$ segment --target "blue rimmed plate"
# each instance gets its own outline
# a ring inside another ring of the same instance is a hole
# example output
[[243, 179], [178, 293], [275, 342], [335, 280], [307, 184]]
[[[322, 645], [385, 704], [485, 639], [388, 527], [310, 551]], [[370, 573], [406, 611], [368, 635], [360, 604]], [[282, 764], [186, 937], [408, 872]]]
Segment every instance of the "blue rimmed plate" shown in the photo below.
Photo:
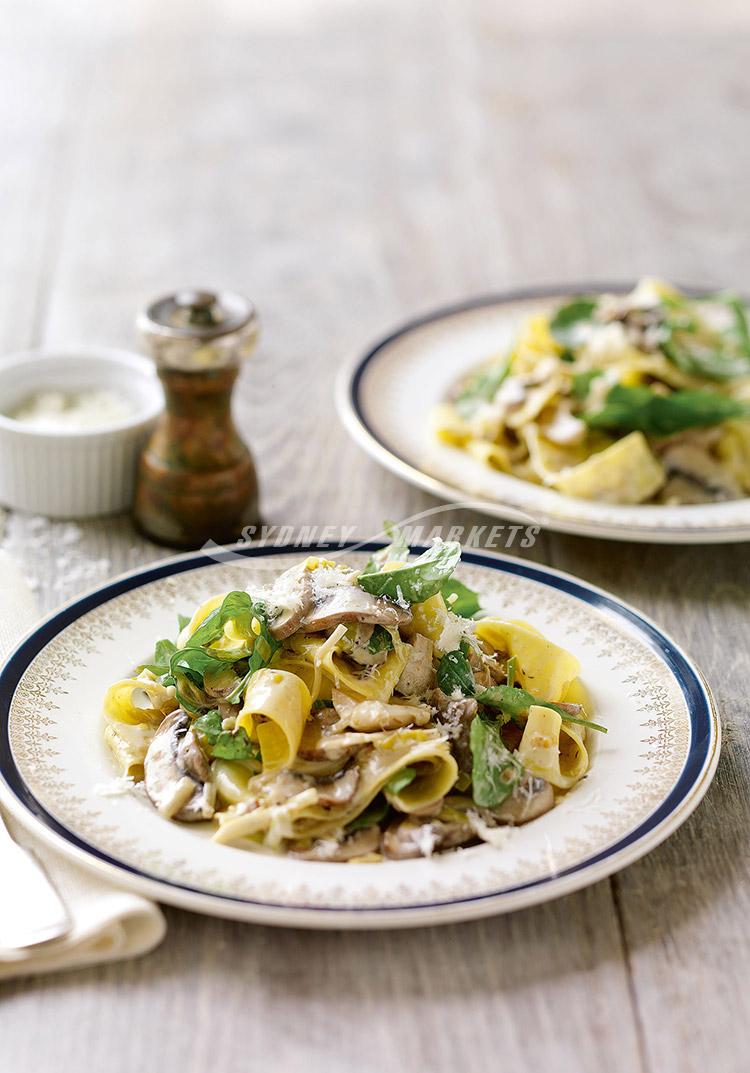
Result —
[[579, 499], [492, 469], [460, 448], [438, 441], [430, 424], [434, 407], [445, 400], [456, 381], [493, 355], [508, 350], [521, 322], [531, 314], [548, 312], [572, 293], [626, 292], [633, 286], [621, 283], [531, 289], [477, 298], [431, 312], [399, 327], [342, 370], [337, 383], [336, 399], [339, 414], [348, 432], [372, 458], [402, 478], [447, 502], [458, 503], [500, 518], [535, 522], [547, 529], [609, 539], [673, 543], [717, 543], [750, 540], [750, 498], [698, 505], [618, 505]]
[[695, 808], [710, 783], [718, 759], [720, 728], [704, 679], [682, 650], [648, 620], [607, 593], [554, 570], [498, 555], [467, 550], [458, 575], [481, 594], [486, 611], [527, 620], [578, 656], [597, 719], [610, 729], [593, 743], [591, 772], [551, 813], [509, 833], [502, 846], [479, 845], [426, 859], [374, 864], [322, 864], [255, 854], [211, 842], [211, 828], [165, 822], [139, 793], [109, 793], [116, 772], [102, 742], [101, 703], [106, 687], [146, 657], [157, 637], [174, 634], [176, 612], [187, 612], [213, 592], [265, 582], [307, 554], [319, 551], [362, 562], [372, 547], [349, 552], [326, 547], [237, 549], [183, 556], [131, 573], [85, 595], [50, 616], [21, 642], [0, 673], [0, 799], [36, 834], [83, 865], [158, 900], [206, 913], [262, 923], [321, 928], [396, 927], [457, 921], [507, 911], [557, 897], [605, 877], [642, 856], [673, 832]]

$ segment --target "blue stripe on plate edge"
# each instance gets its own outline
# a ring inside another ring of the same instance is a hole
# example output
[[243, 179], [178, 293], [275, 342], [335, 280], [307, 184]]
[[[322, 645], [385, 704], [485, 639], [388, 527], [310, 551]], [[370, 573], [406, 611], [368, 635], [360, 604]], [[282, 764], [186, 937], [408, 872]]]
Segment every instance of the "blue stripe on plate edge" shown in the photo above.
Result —
[[295, 547], [238, 547], [201, 556], [192, 554], [153, 566], [105, 585], [73, 602], [41, 625], [17, 648], [0, 671], [0, 776], [14, 797], [51, 831], [80, 850], [109, 865], [142, 878], [205, 897], [273, 909], [326, 913], [407, 912], [483, 901], [541, 886], [587, 869], [634, 844], [669, 817], [691, 791], [707, 761], [712, 741], [712, 709], [704, 685], [684, 655], [650, 622], [606, 594], [590, 589], [585, 583], [549, 572], [546, 568], [505, 557], [490, 556], [477, 551], [465, 550], [461, 560], [465, 562], [529, 578], [563, 591], [597, 608], [612, 612], [636, 627], [670, 668], [682, 690], [691, 716], [691, 738], [688, 756], [675, 787], [661, 805], [635, 829], [613, 845], [567, 869], [528, 882], [489, 893], [445, 901], [394, 906], [344, 907], [320, 907], [255, 901], [211, 892], [171, 881], [121, 862], [81, 839], [51, 815], [25, 785], [11, 753], [9, 737], [9, 708], [14, 691], [32, 659], [66, 626], [113, 597], [156, 580], [240, 556], [255, 558], [298, 552], [302, 555], [320, 551], [377, 550], [378, 543], [350, 544], [312, 544]]
[[[559, 298], [575, 294], [590, 294], [625, 293], [633, 289], [636, 283], [619, 281], [607, 283], [543, 285], [485, 294], [440, 306], [405, 321], [371, 345], [352, 369], [348, 392], [350, 405], [356, 418], [373, 441], [404, 466], [417, 473], [446, 485], [448, 482], [424, 472], [376, 433], [365, 414], [361, 397], [361, 383], [370, 364], [385, 349], [398, 339], [422, 327], [464, 313], [493, 306], [550, 298]], [[708, 293], [710, 289], [687, 285], [677, 285], [683, 293], [693, 297]], [[627, 532], [651, 533], [654, 527], [630, 523]], [[692, 532], [713, 532], [713, 526], [691, 527]], [[683, 528], [660, 526], [666, 532], [681, 534]], [[601, 522], [589, 523], [601, 530]], [[512, 509], [521, 510], [526, 508], [511, 505]]]

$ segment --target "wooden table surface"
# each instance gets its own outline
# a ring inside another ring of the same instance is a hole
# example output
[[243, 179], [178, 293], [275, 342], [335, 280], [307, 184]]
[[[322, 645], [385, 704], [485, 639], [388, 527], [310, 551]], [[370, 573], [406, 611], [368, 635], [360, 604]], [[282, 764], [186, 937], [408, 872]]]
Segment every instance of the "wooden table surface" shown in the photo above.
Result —
[[[748, 136], [750, 13], [738, 2], [635, 4], [540, 0], [527, 4], [345, 0], [96, 3], [5, 3], [0, 44], [0, 205], [0, 348], [80, 341], [132, 346], [134, 313], [149, 297], [188, 283], [235, 287], [256, 299], [263, 319], [263, 345], [241, 376], [237, 411], [258, 460], [266, 522], [355, 524], [363, 535], [433, 503], [377, 467], [346, 439], [333, 410], [332, 385], [339, 361], [402, 318], [448, 300], [517, 285], [661, 274], [680, 281], [750, 288], [750, 140]], [[156, 1070], [162, 1073], [247, 1070], [378, 1073], [472, 1069], [739, 1073], [748, 1069], [750, 935], [748, 545], [673, 548], [544, 535], [524, 554], [605, 586], [650, 614], [696, 657], [710, 679], [724, 719], [725, 745], [716, 781], [699, 810], [670, 841], [613, 879], [545, 906], [462, 926], [383, 934], [309, 933], [243, 926], [167, 909], [169, 932], [160, 949], [138, 961], [0, 986], [0, 1069], [13, 1073]], [[107, 577], [165, 554], [136, 535], [127, 517], [71, 525], [9, 515], [3, 545], [22, 560], [46, 608]], [[459, 511], [445, 523], [482, 521]]]

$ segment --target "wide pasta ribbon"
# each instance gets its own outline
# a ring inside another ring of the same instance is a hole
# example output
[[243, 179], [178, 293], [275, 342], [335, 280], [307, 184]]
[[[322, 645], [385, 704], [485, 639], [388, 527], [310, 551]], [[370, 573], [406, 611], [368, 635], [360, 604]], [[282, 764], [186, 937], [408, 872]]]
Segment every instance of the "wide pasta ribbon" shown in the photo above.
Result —
[[259, 743], [265, 771], [291, 766], [296, 757], [305, 723], [310, 713], [311, 703], [310, 692], [301, 678], [291, 672], [274, 668], [263, 668], [256, 672], [249, 681], [241, 711], [237, 719], [237, 726], [243, 728], [251, 738]]
[[218, 814], [219, 828], [214, 837], [216, 841], [229, 844], [245, 840], [247, 845], [276, 845], [280, 838], [299, 840], [333, 836], [361, 813], [385, 787], [393, 776], [408, 766], [416, 769], [412, 783], [398, 794], [389, 794], [393, 806], [405, 812], [423, 811], [439, 801], [454, 785], [458, 772], [447, 738], [435, 729], [409, 729], [369, 736], [374, 747], [360, 751], [355, 761], [358, 772], [357, 789], [351, 800], [339, 805], [323, 805], [318, 802], [318, 793], [314, 786], [306, 786], [282, 804], [274, 803], [272, 782], [263, 775], [251, 780], [247, 790], [261, 798], [260, 805], [247, 813], [233, 809]]
[[284, 652], [276, 661], [276, 665], [289, 665], [290, 661], [299, 660], [307, 662], [311, 669], [311, 691], [313, 699], [330, 698], [332, 685], [351, 695], [362, 699], [389, 701], [408, 659], [411, 648], [392, 633], [393, 649], [381, 664], [367, 669], [367, 673], [356, 673], [339, 650], [340, 640], [333, 635], [326, 639], [303, 636], [291, 638]]
[[183, 647], [198, 628], [214, 610], [220, 607], [228, 593], [221, 593], [211, 597], [202, 603], [195, 612], [189, 622], [180, 633], [177, 642], [177, 648]]
[[139, 782], [144, 776], [144, 766], [146, 754], [156, 732], [156, 727], [145, 723], [133, 724], [107, 722], [104, 731], [104, 740], [123, 774]]
[[521, 686], [539, 697], [556, 703], [563, 700], [566, 689], [579, 674], [580, 666], [578, 659], [570, 653], [545, 638], [539, 631], [523, 621], [486, 618], [479, 621], [476, 626], [476, 635], [497, 651], [516, 657], [518, 662], [517, 671]]
[[107, 690], [104, 700], [104, 711], [109, 720], [124, 724], [158, 723], [176, 707], [174, 690], [164, 686], [148, 671], [143, 671], [140, 675], [115, 682]]
[[527, 771], [546, 780], [559, 789], [568, 789], [581, 779], [588, 769], [589, 764], [588, 753], [584, 744], [585, 728], [578, 724], [565, 723], [558, 712], [540, 705], [532, 705], [518, 750], [518, 757]]

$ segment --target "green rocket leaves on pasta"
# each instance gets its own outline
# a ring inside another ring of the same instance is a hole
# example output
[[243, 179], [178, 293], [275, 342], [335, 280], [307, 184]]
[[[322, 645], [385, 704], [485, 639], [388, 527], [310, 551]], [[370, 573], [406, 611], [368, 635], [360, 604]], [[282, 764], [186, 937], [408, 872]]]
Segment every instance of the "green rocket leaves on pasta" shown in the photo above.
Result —
[[488, 707], [500, 710], [507, 718], [516, 719], [527, 714], [531, 706], [536, 705], [548, 708], [558, 713], [565, 722], [579, 724], [602, 733], [607, 733], [607, 728], [601, 725], [576, 715], [563, 705], [548, 701], [538, 699], [526, 689], [499, 684], [480, 691], [475, 695], [478, 702]]
[[405, 537], [398, 526], [393, 521], [387, 520], [383, 522], [383, 530], [390, 540], [390, 544], [374, 553], [363, 569], [362, 574], [377, 572], [390, 562], [399, 562], [408, 558], [410, 549]]
[[524, 773], [523, 765], [510, 751], [504, 743], [499, 729], [496, 724], [486, 720], [478, 715], [472, 721], [470, 732], [470, 745], [472, 756], [472, 795], [476, 804], [483, 807], [497, 807], [509, 796], [518, 785]]
[[[713, 381], [729, 381], [739, 377], [750, 376], [750, 333], [748, 329], [747, 307], [737, 295], [725, 294], [709, 298], [704, 304], [697, 301], [690, 303], [684, 299], [674, 298], [665, 303], [662, 349], [675, 366], [689, 375]], [[729, 324], [722, 330], [709, 328], [699, 316], [701, 304], [721, 308], [728, 314]]]
[[147, 670], [158, 676], [169, 675], [170, 662], [172, 657], [176, 651], [176, 646], [170, 639], [163, 639], [156, 642], [153, 662], [142, 665]]
[[658, 437], [668, 436], [690, 428], [709, 427], [727, 419], [750, 415], [750, 404], [714, 392], [678, 390], [668, 394], [659, 394], [648, 387], [628, 387], [618, 383], [610, 389], [602, 409], [582, 415], [585, 422], [592, 428], [639, 431]]
[[558, 343], [567, 348], [572, 347], [577, 341], [580, 325], [590, 321], [598, 303], [595, 298], [578, 298], [560, 307], [550, 321], [550, 329], [551, 333]]
[[[554, 514], [554, 493], [599, 504], [668, 506], [720, 502], [750, 496], [750, 305], [734, 293], [687, 295], [659, 280], [644, 279], [629, 293], [574, 296], [545, 311], [540, 304], [518, 324], [503, 389], [472, 408], [462, 405], [460, 392], [465, 380], [457, 366], [455, 384], [433, 408], [431, 425], [444, 450], [466, 452], [466, 476], [476, 488], [482, 483], [480, 466], [502, 500], [501, 484], [511, 477], [541, 486]], [[488, 357], [484, 374], [490, 379], [496, 363]], [[657, 511], [650, 522], [658, 529]]]
[[[254, 595], [236, 591], [209, 598], [181, 627], [177, 642], [159, 640], [150, 667], [111, 684], [105, 699], [105, 740], [122, 771], [143, 783], [146, 794], [162, 815], [177, 822], [214, 821], [216, 842], [261, 852], [279, 852], [320, 861], [373, 861], [421, 856], [486, 839], [496, 824], [534, 821], [589, 770], [586, 735], [573, 733], [558, 717], [592, 727], [579, 705], [543, 704], [515, 683], [537, 680], [557, 701], [565, 697], [579, 661], [536, 633], [523, 652], [523, 671], [502, 637], [493, 638], [499, 619], [478, 620], [479, 596], [451, 575], [459, 556], [458, 545], [439, 543], [411, 562], [404, 537], [391, 527], [391, 550], [375, 559], [362, 574], [348, 564], [310, 556]], [[483, 687], [479, 667], [488, 655], [494, 680], [504, 665], [508, 683]], [[441, 638], [457, 633], [463, 640], [455, 651], [441, 651]], [[411, 607], [435, 596], [427, 608]]]
[[[238, 700], [253, 673], [270, 662], [280, 645], [270, 632], [265, 602], [253, 600], [245, 591], [232, 591], [225, 597], [220, 606], [210, 613], [187, 640], [183, 648], [172, 652], [169, 663], [169, 675], [175, 685], [178, 702], [188, 711], [199, 712], [211, 705], [210, 698], [201, 697], [199, 693], [209, 686], [213, 692], [223, 689], [230, 703]], [[228, 622], [233, 622], [235, 632], [245, 636], [245, 640], [233, 649], [218, 648], [215, 644], [223, 635]]]
[[268, 614], [265, 604], [257, 600], [254, 604], [254, 611], [250, 629], [257, 633], [252, 652], [248, 660], [247, 669], [240, 682], [234, 690], [229, 694], [227, 699], [231, 702], [238, 701], [253, 674], [261, 668], [269, 665], [280, 644], [272, 634], [268, 622]]
[[211, 703], [206, 697], [204, 692], [207, 682], [217, 684], [228, 680], [233, 681], [235, 677], [231, 665], [226, 660], [220, 659], [201, 648], [189, 647], [174, 652], [170, 660], [169, 677], [175, 687], [176, 697], [181, 707], [192, 713], [201, 713]]
[[452, 696], [457, 692], [464, 696], [475, 696], [475, 685], [473, 675], [467, 654], [467, 646], [464, 647], [445, 654], [439, 663], [436, 676], [438, 686], [447, 696]]
[[480, 610], [480, 603], [476, 592], [454, 577], [450, 577], [443, 582], [440, 591], [449, 609], [458, 616], [469, 619], [474, 617]]
[[459, 412], [465, 417], [471, 416], [483, 402], [491, 402], [509, 373], [510, 367], [510, 359], [506, 359], [495, 364], [471, 377], [456, 400], [456, 406]]
[[[464, 648], [447, 653], [442, 658], [437, 669], [437, 684], [446, 695], [452, 696], [457, 691], [462, 696], [475, 698], [479, 704], [502, 713], [506, 720], [519, 718], [526, 715], [531, 706], [536, 705], [549, 708], [558, 713], [564, 721], [579, 724], [606, 734], [608, 728], [580, 717], [563, 705], [535, 697], [531, 692], [508, 683], [477, 689], [467, 654], [468, 650], [465, 644]], [[514, 656], [507, 663], [514, 677], [517, 664]]]
[[[384, 595], [395, 600], [405, 600], [410, 603], [421, 602], [439, 591], [443, 596], [449, 609], [460, 617], [471, 618], [481, 609], [476, 593], [462, 582], [451, 576], [460, 558], [460, 548], [456, 556], [454, 541], [449, 551], [445, 550], [447, 545], [438, 543], [417, 560], [406, 564], [398, 570], [383, 570], [388, 564], [406, 562], [411, 551], [404, 535], [394, 522], [386, 521], [383, 528], [392, 541], [389, 545], [372, 555], [360, 574], [360, 587], [377, 596]], [[379, 581], [373, 580], [372, 575], [389, 575]], [[435, 548], [444, 549], [437, 554]], [[394, 581], [393, 574], [400, 574]]]
[[[466, 645], [461, 649], [450, 652], [442, 657], [437, 670], [437, 682], [440, 689], [448, 696], [460, 695], [473, 698], [489, 712], [474, 716], [470, 730], [470, 746], [472, 754], [472, 796], [479, 806], [496, 807], [514, 790], [523, 775], [523, 766], [502, 741], [501, 725], [509, 720], [521, 723], [533, 705], [554, 710], [566, 722], [583, 725], [591, 729], [606, 733], [606, 728], [574, 714], [562, 705], [536, 698], [529, 692], [512, 684], [516, 676], [517, 662], [515, 656], [508, 659], [508, 684], [477, 689], [468, 656], [468, 649]], [[489, 718], [489, 714], [496, 711], [499, 715], [501, 723]]]
[[[472, 793], [475, 803], [481, 806], [496, 807], [511, 793], [523, 775], [523, 765], [512, 754], [502, 740], [501, 732], [497, 724], [476, 715], [472, 721], [470, 731], [470, 745], [472, 756]], [[453, 696], [457, 693], [466, 697], [475, 697], [479, 702], [483, 692], [477, 695], [474, 678], [465, 648], [445, 654], [441, 660], [437, 672], [437, 682], [440, 689], [448, 696]]]
[[603, 370], [587, 370], [585, 371], [573, 374], [571, 385], [571, 393], [577, 399], [581, 400], [586, 398], [590, 390], [593, 381], [603, 374]]
[[249, 653], [248, 645], [252, 646], [252, 621], [256, 614], [253, 601], [247, 593], [242, 591], [232, 591], [226, 595], [221, 605], [210, 613], [190, 637], [187, 643], [190, 647], [200, 647], [207, 646], [221, 637], [227, 622], [233, 622], [237, 632], [246, 634], [248, 641], [237, 652], [236, 658]]
[[260, 754], [257, 748], [250, 740], [245, 730], [240, 727], [233, 731], [223, 729], [220, 713], [214, 709], [199, 717], [193, 724], [194, 730], [200, 734], [205, 743], [210, 756], [219, 759], [236, 760], [259, 759]]
[[442, 585], [453, 572], [460, 559], [462, 547], [455, 541], [438, 542], [409, 564], [388, 571], [364, 573], [359, 576], [358, 583], [363, 590], [377, 597], [386, 597], [397, 603], [406, 604], [421, 603], [440, 591]]

